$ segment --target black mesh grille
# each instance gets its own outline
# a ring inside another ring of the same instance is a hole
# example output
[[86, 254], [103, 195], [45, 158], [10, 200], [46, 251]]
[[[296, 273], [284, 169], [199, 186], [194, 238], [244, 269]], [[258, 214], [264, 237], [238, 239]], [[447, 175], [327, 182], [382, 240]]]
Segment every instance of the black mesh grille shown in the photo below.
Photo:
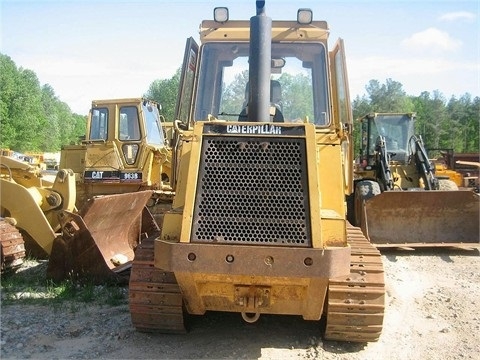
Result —
[[311, 247], [305, 145], [304, 138], [253, 138], [204, 136], [193, 221], [192, 242], [237, 243], [282, 246]]

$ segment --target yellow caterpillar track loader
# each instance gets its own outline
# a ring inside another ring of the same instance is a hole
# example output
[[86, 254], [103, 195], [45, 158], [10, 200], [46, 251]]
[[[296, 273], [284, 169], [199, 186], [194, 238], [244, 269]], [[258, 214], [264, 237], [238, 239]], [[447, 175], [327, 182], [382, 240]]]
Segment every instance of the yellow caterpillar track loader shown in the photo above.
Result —
[[[347, 223], [345, 196], [352, 192], [353, 176], [351, 113], [343, 43], [340, 39], [332, 49], [328, 49], [328, 27], [326, 21], [314, 21], [310, 9], [299, 9], [296, 21], [272, 21], [266, 14], [265, 1], [256, 1], [256, 14], [249, 20], [230, 20], [227, 7], [214, 8], [214, 20], [203, 20], [200, 31], [200, 46], [191, 38], [187, 40], [176, 113], [172, 175], [175, 194], [172, 209], [165, 214], [160, 236], [143, 240], [136, 252], [130, 277], [129, 300], [132, 322], [139, 331], [185, 332], [184, 313], [201, 315], [208, 311], [236, 312], [247, 322], [254, 323], [264, 314], [296, 315], [315, 322], [326, 316], [325, 338], [335, 340], [364, 342], [377, 340], [382, 330], [385, 293], [383, 267], [380, 254], [367, 240], [360, 230]], [[242, 89], [236, 93], [238, 75], [249, 69]]]
[[411, 247], [456, 246], [476, 247], [479, 243], [479, 195], [469, 190], [459, 190], [453, 181], [435, 176], [434, 167], [429, 159], [421, 138], [414, 135], [414, 127], [415, 113], [397, 114], [374, 113], [360, 118], [362, 137], [360, 160], [355, 171], [354, 214], [354, 224], [361, 227], [365, 235], [378, 247]]
[[171, 123], [166, 123], [160, 114], [161, 106], [156, 102], [141, 98], [123, 99], [94, 100], [88, 117], [85, 138], [80, 145], [70, 145], [62, 147], [60, 163], [60, 168], [66, 168], [71, 169], [75, 172], [77, 189], [77, 207], [80, 208], [86, 201], [94, 196], [125, 193], [147, 190], [152, 190], [152, 197], [148, 202], [151, 212], [161, 218], [163, 212], [170, 208], [173, 195], [170, 183], [171, 155], [170, 145], [172, 130]]
[[133, 253], [141, 238], [159, 231], [155, 222], [145, 206], [151, 197], [151, 191], [105, 196], [93, 197], [86, 202], [84, 207], [78, 211], [75, 206], [75, 176], [72, 171], [63, 169], [57, 172], [55, 182], [46, 181], [38, 168], [12, 158], [0, 156], [0, 204], [1, 208], [0, 235], [0, 244], [2, 252], [2, 270], [17, 267], [21, 264], [26, 252], [38, 257], [49, 257], [47, 277], [57, 281], [69, 278], [77, 278], [88, 279], [98, 283], [110, 281], [121, 282], [129, 281], [125, 275], [133, 258]]

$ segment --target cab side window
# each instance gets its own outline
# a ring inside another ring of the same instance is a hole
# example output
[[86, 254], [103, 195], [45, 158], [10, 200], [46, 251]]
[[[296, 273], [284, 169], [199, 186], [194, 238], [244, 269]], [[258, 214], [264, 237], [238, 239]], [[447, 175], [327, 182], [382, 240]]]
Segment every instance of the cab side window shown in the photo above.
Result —
[[99, 108], [97, 109], [92, 109], [91, 114], [91, 119], [89, 139], [92, 140], [107, 140], [108, 110], [107, 108]]

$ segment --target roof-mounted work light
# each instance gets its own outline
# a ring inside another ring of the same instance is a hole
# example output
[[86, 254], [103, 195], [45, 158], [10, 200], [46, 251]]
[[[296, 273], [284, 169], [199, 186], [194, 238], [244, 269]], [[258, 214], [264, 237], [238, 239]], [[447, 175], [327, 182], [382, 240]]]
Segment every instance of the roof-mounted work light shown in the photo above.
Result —
[[214, 10], [214, 18], [215, 22], [223, 23], [228, 21], [229, 19], [229, 12], [227, 7], [215, 7]]
[[312, 23], [313, 17], [313, 13], [311, 9], [303, 8], [297, 10], [297, 22], [300, 24], [304, 25]]

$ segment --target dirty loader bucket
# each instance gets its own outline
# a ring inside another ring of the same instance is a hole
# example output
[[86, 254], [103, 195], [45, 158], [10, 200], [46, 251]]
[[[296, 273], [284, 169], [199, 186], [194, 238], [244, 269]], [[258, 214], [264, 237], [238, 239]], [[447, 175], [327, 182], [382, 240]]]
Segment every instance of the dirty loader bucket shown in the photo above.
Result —
[[479, 195], [471, 191], [460, 191], [396, 191], [384, 192], [365, 201], [363, 220], [361, 226], [363, 231], [370, 241], [378, 247], [423, 247], [454, 246], [479, 247]]
[[131, 263], [134, 257], [134, 251], [141, 239], [158, 233], [159, 229], [155, 221], [145, 205], [152, 195], [151, 191], [138, 192], [94, 197], [88, 201], [78, 214], [64, 211], [59, 218], [62, 226], [62, 235], [55, 239], [50, 256], [47, 272], [47, 277], [55, 281], [59, 281], [69, 278], [88, 280], [97, 283], [113, 282], [122, 283], [129, 281], [123, 274], [130, 269]]

